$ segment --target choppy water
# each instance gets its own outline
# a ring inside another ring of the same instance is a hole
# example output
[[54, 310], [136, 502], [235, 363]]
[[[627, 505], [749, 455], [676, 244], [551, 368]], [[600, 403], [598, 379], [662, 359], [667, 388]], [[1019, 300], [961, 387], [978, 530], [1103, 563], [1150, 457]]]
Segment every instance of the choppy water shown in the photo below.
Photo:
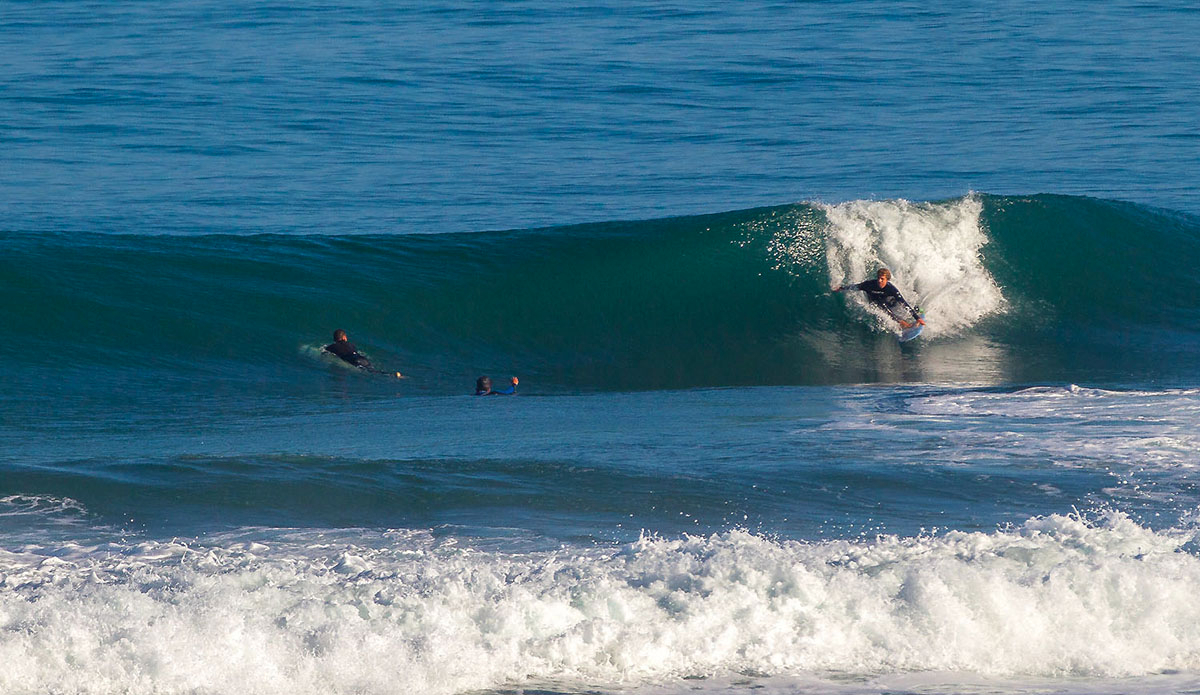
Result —
[[[0, 3], [0, 326], [0, 369], [0, 693], [761, 693], [1182, 692], [1200, 690], [1200, 557], [1196, 537], [1200, 365], [1197, 70], [1200, 12], [1119, 1], [1089, 8], [1030, 2], [939, 10], [898, 2], [589, 5], [569, 8], [536, 1], [494, 5], [43, 3]], [[828, 288], [869, 277], [880, 264], [928, 317], [924, 336], [902, 347], [881, 314]], [[318, 351], [339, 326], [379, 366], [407, 374], [401, 381], [348, 369]], [[470, 397], [477, 375], [522, 377], [517, 398]]]

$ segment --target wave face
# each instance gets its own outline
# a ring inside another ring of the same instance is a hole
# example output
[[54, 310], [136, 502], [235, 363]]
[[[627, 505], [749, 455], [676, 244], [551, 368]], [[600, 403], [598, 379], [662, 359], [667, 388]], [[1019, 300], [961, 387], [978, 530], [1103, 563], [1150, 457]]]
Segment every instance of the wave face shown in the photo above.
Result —
[[[3, 369], [17, 373], [34, 369], [74, 376], [154, 374], [158, 385], [173, 378], [278, 387], [326, 377], [335, 366], [321, 363], [316, 350], [338, 326], [379, 365], [407, 372], [412, 390], [463, 391], [478, 373], [519, 374], [542, 390], [598, 390], [740, 385], [959, 380], [984, 381], [1184, 379], [1200, 364], [1196, 267], [1200, 260], [1200, 219], [1126, 203], [1048, 195], [1023, 198], [972, 195], [944, 202], [858, 201], [835, 205], [801, 204], [692, 217], [514, 231], [420, 236], [149, 236], [78, 234], [0, 236], [7, 299], [0, 311], [4, 324], [29, 335], [7, 343]], [[900, 349], [884, 320], [854, 295], [830, 295], [829, 287], [867, 278], [879, 264], [889, 266], [904, 296], [927, 311], [928, 328], [923, 339]]]

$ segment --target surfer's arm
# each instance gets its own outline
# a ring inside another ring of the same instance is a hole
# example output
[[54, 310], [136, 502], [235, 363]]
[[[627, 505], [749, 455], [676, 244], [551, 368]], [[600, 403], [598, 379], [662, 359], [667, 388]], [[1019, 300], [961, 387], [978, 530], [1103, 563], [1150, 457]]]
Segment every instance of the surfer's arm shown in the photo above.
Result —
[[915, 308], [910, 305], [897, 290], [895, 297], [910, 313], [915, 322], [921, 325], [925, 324], [922, 317]]
[[509, 381], [509, 388], [507, 388], [502, 391], [492, 390], [487, 392], [487, 396], [515, 396], [517, 393], [517, 384], [521, 382], [516, 377], [512, 377]]
[[921, 314], [918, 310], [910, 305], [902, 299], [906, 307], [909, 311], [911, 313], [912, 317], [917, 324], [924, 325], [925, 323]]
[[490, 391], [489, 395], [515, 395], [517, 386], [519, 382], [518, 377], [512, 377], [508, 388], [503, 390], [494, 390]]

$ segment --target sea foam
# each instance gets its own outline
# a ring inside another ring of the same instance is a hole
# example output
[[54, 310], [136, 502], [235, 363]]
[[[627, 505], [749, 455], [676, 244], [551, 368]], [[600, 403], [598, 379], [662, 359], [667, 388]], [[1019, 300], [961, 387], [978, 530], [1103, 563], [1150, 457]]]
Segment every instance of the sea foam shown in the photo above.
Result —
[[987, 242], [980, 220], [983, 207], [979, 198], [973, 195], [943, 203], [913, 203], [903, 200], [877, 201], [858, 201], [821, 206], [828, 220], [826, 255], [832, 285], [845, 285], [873, 278], [878, 267], [888, 267], [893, 275], [893, 282], [913, 305], [920, 305], [927, 314], [927, 336], [957, 334], [986, 316], [1004, 310], [1005, 300], [997, 283], [983, 266], [980, 251]]
[[645, 538], [628, 546], [527, 553], [477, 549], [423, 532], [280, 531], [247, 529], [235, 535], [187, 541], [114, 541], [97, 545], [25, 546], [0, 553], [0, 692], [441, 693], [541, 682], [648, 685], [749, 673], [768, 678], [857, 677], [926, 672], [953, 672], [989, 678], [1121, 677], [1200, 669], [1200, 560], [1183, 549], [1194, 535], [1188, 530], [1153, 531], [1116, 512], [1095, 519], [1049, 515], [1000, 531], [807, 543], [778, 541], [737, 530], [707, 537]]

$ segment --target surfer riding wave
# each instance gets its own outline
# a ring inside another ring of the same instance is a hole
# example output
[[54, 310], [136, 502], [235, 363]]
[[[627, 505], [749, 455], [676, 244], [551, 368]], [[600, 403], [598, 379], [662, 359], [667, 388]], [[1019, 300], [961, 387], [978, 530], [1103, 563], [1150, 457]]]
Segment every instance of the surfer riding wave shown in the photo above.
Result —
[[[919, 311], [908, 304], [899, 291], [890, 281], [892, 273], [886, 268], [880, 268], [875, 279], [847, 286], [840, 286], [832, 290], [839, 293], [856, 290], [864, 292], [868, 301], [883, 310], [892, 318], [898, 322], [902, 328], [907, 329], [915, 325], [926, 325]], [[901, 308], [906, 309], [912, 318], [911, 322], [900, 317]]]

